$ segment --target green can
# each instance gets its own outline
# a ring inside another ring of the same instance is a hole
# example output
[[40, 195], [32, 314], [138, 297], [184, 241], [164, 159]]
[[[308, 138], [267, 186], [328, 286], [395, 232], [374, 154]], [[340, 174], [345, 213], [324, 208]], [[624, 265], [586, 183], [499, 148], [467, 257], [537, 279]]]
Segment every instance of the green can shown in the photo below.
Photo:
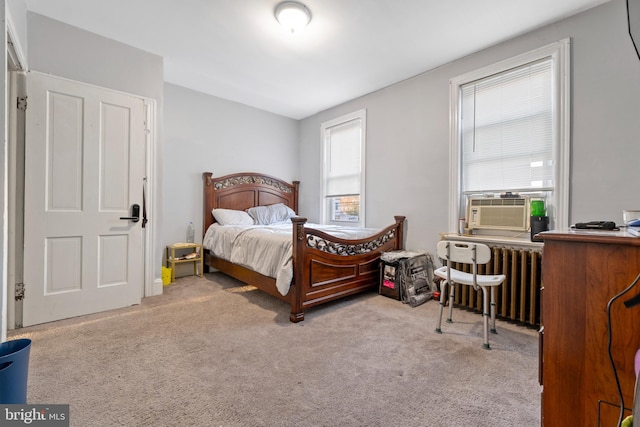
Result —
[[532, 200], [530, 204], [531, 208], [531, 216], [545, 216], [545, 204], [543, 200]]

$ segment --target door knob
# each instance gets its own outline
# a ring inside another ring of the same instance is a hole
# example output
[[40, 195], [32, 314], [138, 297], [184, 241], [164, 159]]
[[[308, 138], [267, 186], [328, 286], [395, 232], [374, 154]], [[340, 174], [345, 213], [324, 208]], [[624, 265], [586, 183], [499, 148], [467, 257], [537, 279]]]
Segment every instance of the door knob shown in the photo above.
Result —
[[121, 220], [129, 220], [135, 223], [139, 221], [140, 210], [140, 206], [137, 204], [133, 204], [131, 210], [131, 216], [129, 217], [120, 217]]

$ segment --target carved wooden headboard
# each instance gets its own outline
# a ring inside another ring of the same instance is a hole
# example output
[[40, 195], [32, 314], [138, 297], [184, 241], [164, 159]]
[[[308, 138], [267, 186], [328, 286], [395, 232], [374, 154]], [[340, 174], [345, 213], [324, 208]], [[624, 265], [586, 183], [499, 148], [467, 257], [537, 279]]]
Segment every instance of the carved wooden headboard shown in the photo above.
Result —
[[245, 210], [251, 207], [271, 205], [277, 203], [283, 203], [298, 213], [298, 197], [299, 181], [287, 182], [270, 176], [258, 173], [239, 173], [213, 178], [211, 172], [203, 172], [203, 235], [214, 221], [211, 211], [216, 208], [221, 208], [239, 210]]

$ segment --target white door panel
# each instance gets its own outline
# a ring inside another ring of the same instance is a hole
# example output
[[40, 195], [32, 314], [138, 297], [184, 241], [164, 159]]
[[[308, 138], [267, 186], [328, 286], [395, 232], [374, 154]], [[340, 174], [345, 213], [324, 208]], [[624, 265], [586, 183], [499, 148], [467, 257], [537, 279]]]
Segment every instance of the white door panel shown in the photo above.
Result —
[[145, 162], [144, 105], [142, 99], [88, 85], [37, 73], [29, 73], [27, 79], [28, 106], [26, 120], [25, 179], [25, 285], [23, 325], [26, 326], [140, 303], [143, 283], [144, 266], [141, 223], [119, 219], [131, 216], [131, 205], [141, 204]]

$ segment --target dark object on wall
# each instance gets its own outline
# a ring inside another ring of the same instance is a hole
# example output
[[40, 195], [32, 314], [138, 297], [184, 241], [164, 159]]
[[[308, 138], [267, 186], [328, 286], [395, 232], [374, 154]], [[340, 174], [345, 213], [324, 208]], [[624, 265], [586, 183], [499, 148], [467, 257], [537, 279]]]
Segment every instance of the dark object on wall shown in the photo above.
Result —
[[531, 234], [531, 241], [542, 242], [543, 240], [536, 236], [539, 232], [548, 231], [549, 221], [549, 216], [530, 216]]
[[628, 31], [636, 53], [640, 60], [640, 53], [638, 50], [638, 45], [640, 42], [640, 0], [626, 0], [627, 9], [628, 27]]

